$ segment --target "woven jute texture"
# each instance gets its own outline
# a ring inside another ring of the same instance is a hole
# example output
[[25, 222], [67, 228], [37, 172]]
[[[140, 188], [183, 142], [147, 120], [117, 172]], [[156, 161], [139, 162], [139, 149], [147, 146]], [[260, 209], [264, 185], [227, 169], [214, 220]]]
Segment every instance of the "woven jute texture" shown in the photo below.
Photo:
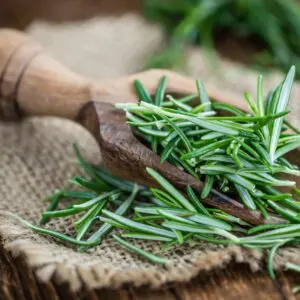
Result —
[[[85, 253], [79, 253], [73, 248], [59, 243], [54, 239], [41, 236], [22, 226], [7, 216], [0, 214], [0, 235], [3, 248], [11, 253], [13, 257], [22, 255], [41, 281], [51, 280], [58, 283], [67, 282], [75, 292], [85, 285], [91, 288], [110, 287], [118, 287], [127, 282], [136, 286], [147, 284], [155, 288], [169, 281], [186, 281], [201, 272], [241, 262], [249, 263], [254, 271], [264, 266], [265, 255], [259, 251], [247, 250], [234, 246], [226, 247], [197, 242], [182, 246], [163, 252], [158, 243], [139, 242], [140, 247], [148, 251], [159, 254], [169, 259], [169, 263], [164, 266], [153, 265], [124, 250], [108, 237], [101, 245]], [[100, 152], [96, 143], [89, 133], [75, 123], [57, 118], [33, 118], [17, 124], [0, 124], [0, 211], [13, 211], [33, 223], [38, 222], [40, 213], [47, 207], [41, 200], [56, 189], [68, 186], [68, 178], [81, 172], [76, 164], [72, 150], [72, 143], [76, 142], [87, 159], [94, 163], [100, 163]], [[95, 78], [120, 76], [138, 70], [144, 58], [160, 47], [162, 39], [159, 29], [146, 23], [139, 16], [129, 15], [118, 19], [94, 19], [83, 23], [55, 25], [39, 23], [29, 28], [29, 32], [48, 48], [49, 52], [79, 73]], [[228, 61], [218, 62], [217, 73], [207, 65], [199, 49], [188, 49], [189, 72], [194, 76], [201, 77], [208, 87], [213, 86], [239, 94], [246, 90], [253, 91], [256, 83], [256, 74]], [[300, 248], [286, 248], [279, 250], [275, 258], [275, 268], [282, 268], [288, 261], [300, 264]], [[46, 225], [72, 235], [72, 220], [58, 220]], [[299, 125], [299, 106], [296, 101], [300, 90], [298, 83], [293, 93], [292, 110], [292, 120]], [[266, 86], [270, 86], [281, 78], [280, 73], [266, 77]]]

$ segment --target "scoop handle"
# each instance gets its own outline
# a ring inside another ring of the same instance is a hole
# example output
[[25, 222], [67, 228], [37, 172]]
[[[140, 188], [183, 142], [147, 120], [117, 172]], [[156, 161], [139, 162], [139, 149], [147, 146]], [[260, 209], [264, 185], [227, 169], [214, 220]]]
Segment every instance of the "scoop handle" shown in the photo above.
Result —
[[[91, 100], [112, 103], [121, 102], [136, 101], [137, 97], [133, 87], [133, 81], [139, 78], [148, 90], [150, 94], [154, 94], [160, 78], [165, 74], [168, 78], [167, 92], [177, 94], [192, 94], [197, 92], [194, 79], [169, 70], [151, 70], [119, 78], [97, 82], [84, 78], [68, 69], [48, 55], [44, 49], [27, 35], [21, 32], [10, 29], [0, 29], [0, 119], [9, 121], [16, 120], [23, 116], [37, 116], [50, 115], [75, 120], [82, 106]], [[211, 98], [219, 100], [224, 98], [229, 103], [239, 106], [243, 103], [230, 94], [214, 89], [207, 92]]]
[[79, 109], [82, 105], [91, 99], [90, 90], [90, 82], [78, 75], [72, 72], [50, 57], [45, 51], [42, 46], [35, 42], [27, 35], [18, 31], [9, 29], [0, 29], [0, 118], [3, 120], [15, 120], [23, 116], [50, 115], [72, 119], [76, 117]]

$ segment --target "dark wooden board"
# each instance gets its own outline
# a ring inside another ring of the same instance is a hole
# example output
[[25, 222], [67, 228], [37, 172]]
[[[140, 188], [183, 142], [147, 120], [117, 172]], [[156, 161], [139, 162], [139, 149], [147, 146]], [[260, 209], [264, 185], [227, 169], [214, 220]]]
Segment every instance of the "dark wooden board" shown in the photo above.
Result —
[[188, 283], [174, 283], [166, 285], [160, 289], [156, 290], [152, 290], [146, 287], [138, 288], [133, 288], [129, 286], [124, 287], [118, 290], [103, 289], [99, 290], [82, 290], [76, 294], [72, 293], [67, 285], [58, 285], [51, 282], [41, 284], [37, 280], [32, 270], [28, 268], [22, 257], [13, 258], [4, 249], [0, 250], [0, 300], [77, 300], [81, 299], [88, 300], [103, 300], [107, 299], [112, 300], [198, 300], [222, 299], [235, 300], [256, 300], [260, 299], [269, 300], [273, 300], [300, 299], [300, 297], [295, 297], [292, 293], [291, 289], [296, 283], [297, 278], [291, 274], [287, 273], [283, 274], [278, 274], [277, 281], [272, 281], [264, 271], [252, 273], [246, 265], [242, 264], [222, 270], [216, 270], [202, 274]]

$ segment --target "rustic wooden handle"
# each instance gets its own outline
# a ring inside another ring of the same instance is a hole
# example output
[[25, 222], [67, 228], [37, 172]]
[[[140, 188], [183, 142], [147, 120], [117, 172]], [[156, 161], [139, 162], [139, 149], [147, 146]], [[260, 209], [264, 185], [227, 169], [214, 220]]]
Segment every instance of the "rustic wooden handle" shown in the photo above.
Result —
[[85, 79], [70, 71], [46, 54], [42, 47], [33, 41], [26, 35], [17, 31], [3, 28], [0, 32], [0, 119], [13, 120], [23, 115], [51, 115], [73, 119], [76, 117], [78, 111], [82, 104], [90, 100], [90, 83]]
[[[91, 100], [113, 103], [118, 102], [131, 101], [136, 101], [136, 95], [133, 88], [133, 80], [140, 79], [152, 95], [154, 93], [161, 76], [167, 75], [168, 79], [168, 92], [179, 94], [190, 94], [196, 92], [195, 80], [188, 77], [168, 70], [151, 70], [144, 72], [117, 79], [94, 82], [86, 79], [69, 70], [56, 61], [47, 54], [40, 45], [30, 39], [26, 34], [10, 29], [2, 29], [0, 32], [0, 119], [15, 120], [22, 116], [36, 116], [49, 115], [67, 118], [74, 120], [83, 104]], [[219, 100], [223, 98], [228, 102], [240, 106], [241, 102], [228, 93], [224, 95], [224, 91], [219, 92], [217, 89], [207, 91], [212, 98]]]
[[[168, 80], [166, 92], [170, 94], [189, 95], [197, 93], [197, 90], [194, 78], [170, 70], [162, 69], [152, 69], [150, 70], [112, 80], [104, 80], [100, 82], [92, 84], [91, 90], [92, 98], [99, 101], [104, 102], [116, 103], [117, 102], [128, 102], [136, 100], [136, 95], [133, 84], [134, 80], [139, 79], [147, 89], [150, 94], [154, 95], [160, 78], [165, 75]], [[217, 86], [215, 87], [210, 87], [207, 91], [210, 98], [216, 100], [237, 106], [241, 109], [247, 111], [247, 107], [245, 101], [241, 101], [241, 97], [229, 91], [219, 90]], [[205, 82], [205, 75], [201, 79]]]

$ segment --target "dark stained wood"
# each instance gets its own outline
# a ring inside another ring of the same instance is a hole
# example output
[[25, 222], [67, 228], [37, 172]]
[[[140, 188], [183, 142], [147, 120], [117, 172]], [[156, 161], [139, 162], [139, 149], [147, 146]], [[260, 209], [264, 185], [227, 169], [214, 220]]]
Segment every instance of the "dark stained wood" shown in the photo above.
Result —
[[147, 287], [135, 288], [127, 286], [117, 290], [104, 289], [96, 290], [82, 290], [77, 293], [72, 293], [67, 285], [59, 285], [52, 282], [48, 282], [42, 284], [38, 282], [32, 270], [29, 269], [21, 256], [13, 260], [9, 253], [4, 251], [0, 246], [0, 300], [77, 300], [81, 299], [86, 300], [178, 300], [242, 300], [277, 300], [300, 299], [300, 297], [295, 297], [292, 293], [291, 289], [299, 279], [292, 273], [278, 274], [277, 281], [272, 281], [264, 271], [252, 273], [247, 266], [242, 264], [222, 270], [217, 270], [203, 273], [194, 279], [187, 283], [174, 283], [166, 285], [159, 289], [154, 290]]

